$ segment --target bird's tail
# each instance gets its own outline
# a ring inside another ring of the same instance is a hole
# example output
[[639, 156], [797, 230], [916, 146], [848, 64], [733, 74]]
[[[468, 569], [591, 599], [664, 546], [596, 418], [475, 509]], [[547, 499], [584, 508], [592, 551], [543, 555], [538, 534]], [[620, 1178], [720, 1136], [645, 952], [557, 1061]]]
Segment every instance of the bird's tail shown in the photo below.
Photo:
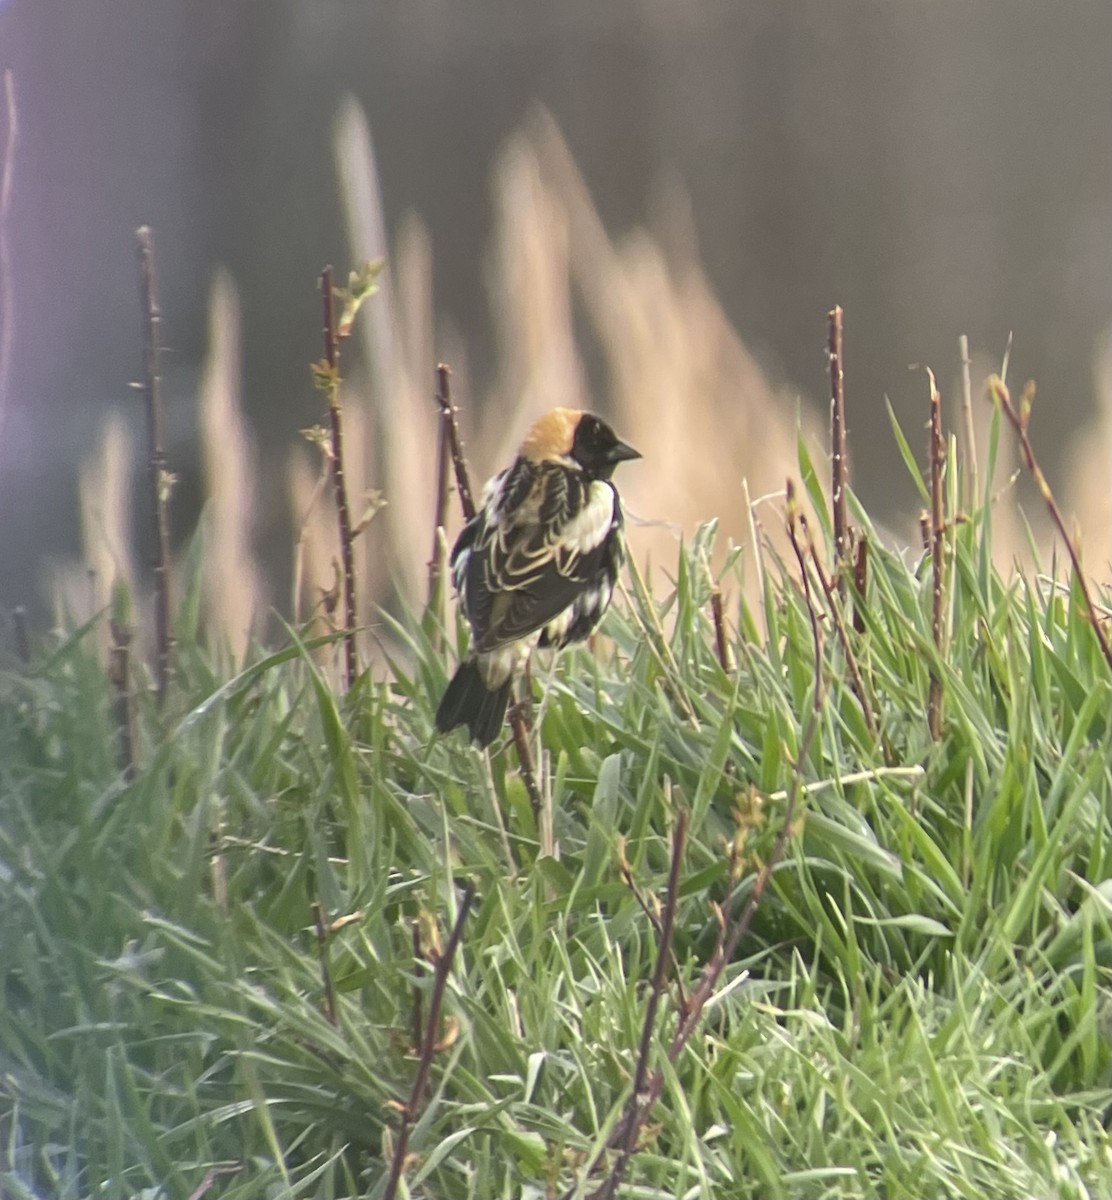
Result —
[[511, 688], [510, 678], [494, 689], [487, 688], [483, 681], [476, 661], [472, 659], [461, 663], [447, 688], [436, 713], [436, 727], [442, 733], [447, 733], [463, 723], [467, 725], [471, 740], [484, 747], [490, 744], [497, 737], [503, 726]]

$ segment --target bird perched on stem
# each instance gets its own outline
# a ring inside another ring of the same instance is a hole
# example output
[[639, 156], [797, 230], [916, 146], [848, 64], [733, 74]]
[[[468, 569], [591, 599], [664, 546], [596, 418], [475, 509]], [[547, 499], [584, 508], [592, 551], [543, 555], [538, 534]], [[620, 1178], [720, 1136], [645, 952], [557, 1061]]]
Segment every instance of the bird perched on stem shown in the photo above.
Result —
[[444, 733], [465, 724], [472, 740], [485, 747], [495, 739], [503, 725], [515, 667], [535, 647], [559, 648], [585, 638], [596, 628], [610, 602], [624, 553], [623, 518], [619, 497], [610, 477], [618, 463], [641, 457], [594, 414], [558, 407], [539, 419], [529, 430], [513, 463], [486, 483], [479, 511], [460, 533], [451, 554], [452, 577], [472, 635], [469, 653], [449, 683], [436, 715], [437, 729]]

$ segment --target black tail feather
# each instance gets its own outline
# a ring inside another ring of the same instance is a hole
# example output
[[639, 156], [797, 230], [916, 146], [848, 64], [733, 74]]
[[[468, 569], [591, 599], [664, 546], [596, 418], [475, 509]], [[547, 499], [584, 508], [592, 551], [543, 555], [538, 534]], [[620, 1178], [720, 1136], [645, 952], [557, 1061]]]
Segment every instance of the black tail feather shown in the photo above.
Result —
[[511, 679], [495, 689], [488, 689], [484, 684], [475, 660], [462, 662], [447, 687], [436, 714], [436, 727], [442, 733], [446, 733], [466, 723], [472, 741], [484, 747], [490, 744], [499, 734], [503, 726], [511, 688]]

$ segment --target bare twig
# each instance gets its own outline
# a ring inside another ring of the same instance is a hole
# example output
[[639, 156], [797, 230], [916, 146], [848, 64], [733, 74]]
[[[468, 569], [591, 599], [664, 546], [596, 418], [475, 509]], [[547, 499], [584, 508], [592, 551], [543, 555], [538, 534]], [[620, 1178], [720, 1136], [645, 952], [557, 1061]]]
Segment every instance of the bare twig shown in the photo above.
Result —
[[[633, 876], [633, 871], [625, 853], [625, 842], [622, 838], [619, 850], [619, 872], [623, 882], [629, 889], [635, 900], [660, 940], [663, 930], [660, 914], [644, 895]], [[673, 952], [672, 957], [673, 979], [677, 992], [677, 1006], [681, 1012], [687, 1011], [687, 1000], [677, 961]], [[666, 776], [664, 782], [667, 810], [671, 810], [671, 780]]]
[[461, 940], [463, 927], [474, 898], [474, 886], [469, 883], [465, 888], [459, 907], [457, 918], [443, 952], [435, 962], [434, 981], [424, 1030], [421, 1037], [417, 1072], [407, 1101], [401, 1107], [401, 1124], [396, 1137], [388, 1179], [383, 1195], [385, 1200], [394, 1200], [406, 1162], [409, 1138], [426, 1086], [438, 1040], [437, 1033], [444, 994], [453, 960]]
[[836, 588], [824, 569], [804, 514], [800, 514], [799, 521], [805, 535], [812, 563], [827, 602], [827, 608], [833, 622], [850, 674], [851, 685], [858, 699], [870, 736], [875, 740], [879, 737], [873, 711], [873, 702], [866, 687], [850, 642], [841, 610], [841, 599]]
[[314, 900], [311, 906], [314, 920], [323, 991], [324, 1011], [327, 1020], [333, 1027], [337, 1025], [336, 997], [330, 968], [328, 950], [328, 932], [324, 918], [323, 907], [319, 901]]
[[446, 364], [438, 364], [438, 391], [437, 398], [443, 418], [447, 424], [451, 457], [462, 510], [465, 521], [470, 521], [476, 514], [476, 508], [470, 484], [466, 459], [458, 427], [457, 412], [451, 401], [450, 390], [450, 371]]
[[352, 524], [344, 468], [342, 408], [340, 402], [339, 339], [334, 320], [332, 267], [324, 268], [320, 278], [323, 315], [323, 332], [327, 373], [326, 387], [331, 429], [331, 466], [337, 512], [343, 581], [344, 613], [345, 689], [351, 689], [358, 671], [356, 647], [356, 599]]
[[[540, 827], [541, 807], [541, 798], [536, 779], [532, 752], [529, 742], [529, 731], [526, 715], [528, 704], [527, 695], [523, 694], [522, 698], [510, 705], [509, 717], [513, 739], [518, 758], [520, 773], [529, 798], [538, 832]], [[527, 680], [523, 680], [523, 688], [527, 693], [528, 684]]]
[[964, 502], [967, 509], [971, 509], [980, 496], [976, 438], [972, 407], [971, 366], [968, 337], [963, 333], [959, 338], [959, 353], [962, 372], [962, 407], [965, 429], [965, 448], [964, 459], [966, 482], [966, 494]]
[[715, 584], [711, 590], [710, 601], [715, 631], [716, 647], [718, 658], [724, 672], [728, 674], [733, 670], [733, 663], [726, 631], [721, 589]]
[[163, 441], [161, 391], [161, 315], [157, 293], [152, 232], [148, 226], [140, 226], [136, 232], [140, 269], [141, 296], [144, 331], [144, 374], [141, 386], [147, 414], [148, 444], [148, 483], [154, 538], [155, 622], [158, 702], [162, 704], [165, 700], [168, 687], [172, 653], [170, 555], [168, 502], [173, 479], [168, 469]]
[[868, 541], [861, 537], [857, 542], [854, 572], [854, 586], [856, 594], [856, 599], [854, 607], [854, 627], [856, 632], [860, 634], [865, 632], [865, 624], [863, 612], [865, 601], [868, 577]]
[[850, 534], [847, 491], [848, 476], [847, 441], [844, 391], [843, 342], [843, 309], [836, 305], [828, 314], [828, 352], [831, 388], [832, 497], [833, 524], [837, 572], [841, 585], [841, 570], [848, 556]]
[[815, 687], [819, 690], [822, 681], [821, 666], [821, 635], [819, 617], [813, 598], [805, 553], [799, 535], [798, 527], [800, 516], [795, 495], [794, 483], [788, 479], [786, 491], [787, 524], [789, 539], [800, 568], [803, 591], [811, 626], [816, 668]]
[[[944, 604], [944, 541], [945, 525], [943, 492], [944, 444], [942, 431], [941, 400], [933, 373], [929, 367], [924, 367], [930, 385], [930, 425], [929, 450], [931, 507], [930, 518], [930, 550], [932, 561], [932, 638], [940, 660], [944, 652], [943, 608]], [[932, 666], [931, 670], [928, 701], [928, 724], [932, 740], [938, 741], [942, 733], [942, 706], [943, 702], [942, 681], [939, 671]]]
[[[816, 686], [815, 699], [801, 737], [790, 790], [785, 807], [782, 825], [770, 854], [759, 874], [741, 912], [732, 925], [723, 926], [716, 948], [689, 1003], [689, 1011], [682, 1021], [669, 1047], [667, 1060], [674, 1063], [693, 1034], [727, 964], [732, 958], [746, 933], [774, 870], [782, 858], [789, 838], [794, 832], [795, 814], [802, 791], [802, 769], [817, 732], [824, 692], [821, 686]], [[658, 1097], [663, 1085], [663, 1074], [657, 1072], [658, 1084], [654, 1079], [654, 1099]]]
[[[437, 369], [437, 399], [441, 418], [438, 423], [436, 485], [432, 546], [428, 567], [428, 585], [427, 606], [435, 614], [440, 613], [443, 591], [443, 558], [441, 546], [447, 522], [448, 496], [450, 485], [451, 454], [449, 420], [452, 411], [449, 395], [449, 372], [446, 365], [440, 364]], [[433, 627], [434, 648], [439, 649], [440, 627], [437, 623]]]
[[1047, 480], [1037, 460], [1028, 433], [1030, 412], [1034, 397], [1034, 384], [1028, 384], [1017, 411], [1011, 400], [1008, 388], [1001, 377], [993, 376], [988, 382], [989, 393], [1001, 409], [1017, 436], [1026, 468], [1039, 490], [1053, 522], [1070, 558], [1074, 576], [1086, 608], [1088, 618], [1097, 638], [1102, 655], [1112, 672], [1112, 649], [1082, 567], [1079, 549], [1067, 529], [1065, 521]]
[[649, 1063], [656, 1026], [656, 1017], [664, 991], [667, 972], [672, 958], [672, 942], [679, 889], [679, 877], [687, 831], [688, 815], [687, 810], [680, 810], [673, 834], [671, 862], [666, 895], [659, 931], [657, 957], [646, 1007], [632, 1089], [623, 1120], [618, 1143], [618, 1153], [607, 1178], [593, 1194], [594, 1200], [611, 1200], [620, 1185], [631, 1157], [636, 1147], [639, 1132], [648, 1114], [643, 1106], [649, 1074]]
[[7, 126], [0, 169], [0, 431], [3, 426], [7, 411], [8, 391], [15, 326], [14, 290], [11, 273], [8, 223], [13, 185], [14, 166], [19, 137], [19, 132], [13, 71], [6, 69], [3, 76]]
[[424, 1027], [423, 1008], [423, 994], [420, 984], [416, 981], [422, 972], [424, 962], [426, 961], [421, 942], [420, 922], [414, 919], [411, 932], [414, 961], [414, 971], [415, 981], [413, 991], [412, 1026], [412, 1038], [415, 1051], [419, 1051], [422, 1044], [422, 1032]]

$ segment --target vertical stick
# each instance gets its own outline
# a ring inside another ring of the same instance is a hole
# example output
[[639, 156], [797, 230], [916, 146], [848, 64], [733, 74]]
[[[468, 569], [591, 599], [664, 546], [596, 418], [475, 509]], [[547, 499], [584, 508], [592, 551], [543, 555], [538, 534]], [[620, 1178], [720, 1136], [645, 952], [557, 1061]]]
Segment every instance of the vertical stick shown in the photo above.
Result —
[[529, 703], [529, 682], [526, 676], [522, 681], [522, 697], [511, 705], [509, 715], [513, 739], [518, 757], [521, 776], [530, 800], [535, 822], [539, 833], [541, 813], [541, 798], [536, 779], [532, 753], [529, 741], [529, 729], [526, 718], [526, 713]]
[[717, 584], [713, 584], [710, 596], [710, 601], [715, 632], [716, 646], [718, 658], [724, 672], [728, 674], [734, 669], [726, 630], [722, 594]]
[[157, 295], [152, 232], [148, 226], [140, 226], [136, 232], [140, 269], [141, 296], [144, 327], [144, 374], [142, 388], [147, 416], [148, 440], [148, 484], [154, 535], [154, 556], [157, 696], [160, 706], [165, 700], [169, 678], [171, 658], [170, 546], [167, 507], [171, 481], [163, 444], [161, 393], [161, 315]]
[[632, 1089], [617, 1147], [618, 1153], [606, 1180], [593, 1194], [592, 1200], [608, 1200], [616, 1194], [636, 1147], [637, 1137], [648, 1112], [642, 1108], [649, 1077], [648, 1071], [657, 1012], [664, 992], [667, 972], [672, 958], [672, 943], [688, 817], [687, 810], [681, 810], [678, 815], [673, 837], [671, 864], [659, 935], [657, 956], [644, 1017]]
[[[437, 401], [440, 413], [438, 424], [436, 486], [432, 545], [428, 569], [428, 589], [427, 606], [435, 614], [439, 613], [443, 588], [441, 544], [442, 532], [446, 526], [451, 463], [450, 436], [448, 417], [451, 413], [449, 373], [446, 365], [440, 363], [437, 368]], [[439, 624], [433, 627], [434, 647], [439, 649]]]
[[[415, 982], [413, 989], [413, 999], [412, 1018], [413, 1024], [412, 1033], [413, 1045], [415, 1052], [419, 1052], [422, 1045], [423, 1017], [423, 994], [420, 985]], [[411, 927], [411, 935], [414, 959], [414, 976], [415, 980], [424, 973], [425, 956], [422, 949], [420, 927], [419, 922], [414, 920]]]
[[[943, 483], [944, 444], [942, 431], [941, 400], [932, 370], [926, 367], [930, 385], [930, 430], [929, 447], [931, 500], [930, 529], [932, 565], [932, 636], [939, 656], [943, 655], [943, 611], [944, 589], [943, 566], [944, 532]], [[937, 671], [932, 668], [928, 702], [928, 718], [931, 737], [936, 741], [942, 736], [942, 681]]]
[[344, 639], [345, 661], [345, 690], [351, 689], [357, 673], [356, 638], [356, 606], [352, 525], [344, 470], [342, 413], [339, 395], [339, 342], [334, 323], [332, 270], [330, 266], [324, 269], [320, 278], [322, 298], [325, 357], [329, 371], [328, 397], [332, 446], [331, 464], [339, 529], [343, 583], [345, 633]]
[[862, 611], [865, 601], [868, 577], [868, 542], [863, 539], [858, 542], [854, 570], [854, 584], [857, 595], [857, 600], [854, 606], [854, 627], [856, 632], [861, 633], [865, 632], [865, 624]]
[[450, 372], [446, 364], [438, 364], [438, 392], [437, 397], [443, 418], [447, 423], [451, 456], [464, 519], [469, 522], [477, 513], [470, 485], [467, 466], [457, 421], [456, 410], [451, 401], [450, 388]]
[[437, 1029], [449, 974], [462, 937], [463, 927], [475, 896], [474, 884], [468, 883], [461, 898], [456, 921], [442, 953], [434, 963], [434, 982], [425, 1023], [418, 1045], [419, 1056], [417, 1072], [407, 1101], [401, 1109], [401, 1121], [395, 1142], [388, 1176], [383, 1194], [384, 1200], [395, 1200], [406, 1164], [409, 1139], [412, 1128], [417, 1119], [421, 1100], [424, 1095], [437, 1043]]
[[[800, 512], [799, 520], [805, 539], [805, 549], [809, 550], [811, 561], [823, 592], [836, 633], [841, 644], [853, 691], [857, 697], [870, 735], [874, 740], [878, 740], [878, 730], [873, 714], [873, 704], [857, 662], [840, 609], [834, 584], [825, 571], [810, 532], [809, 526], [804, 515]], [[868, 543], [861, 542], [862, 547]]]
[[832, 512], [837, 572], [841, 581], [841, 570], [848, 554], [849, 540], [848, 502], [846, 493], [848, 477], [847, 444], [845, 412], [843, 355], [843, 309], [836, 305], [828, 314], [828, 353], [830, 369], [831, 397], [832, 495]]
[[1102, 614], [1098, 609], [1083, 569], [1079, 547], [1070, 533], [1043, 471], [1037, 460], [1028, 432], [1028, 425], [1034, 394], [1034, 383], [1029, 383], [1016, 409], [1003, 377], [994, 377], [988, 383], [989, 393], [994, 402], [1000, 405], [1002, 411], [1017, 436], [1026, 468], [1038, 488], [1052, 520], [1069, 556], [1074, 576], [1103, 657], [1112, 671], [1112, 644], [1102, 622]]

